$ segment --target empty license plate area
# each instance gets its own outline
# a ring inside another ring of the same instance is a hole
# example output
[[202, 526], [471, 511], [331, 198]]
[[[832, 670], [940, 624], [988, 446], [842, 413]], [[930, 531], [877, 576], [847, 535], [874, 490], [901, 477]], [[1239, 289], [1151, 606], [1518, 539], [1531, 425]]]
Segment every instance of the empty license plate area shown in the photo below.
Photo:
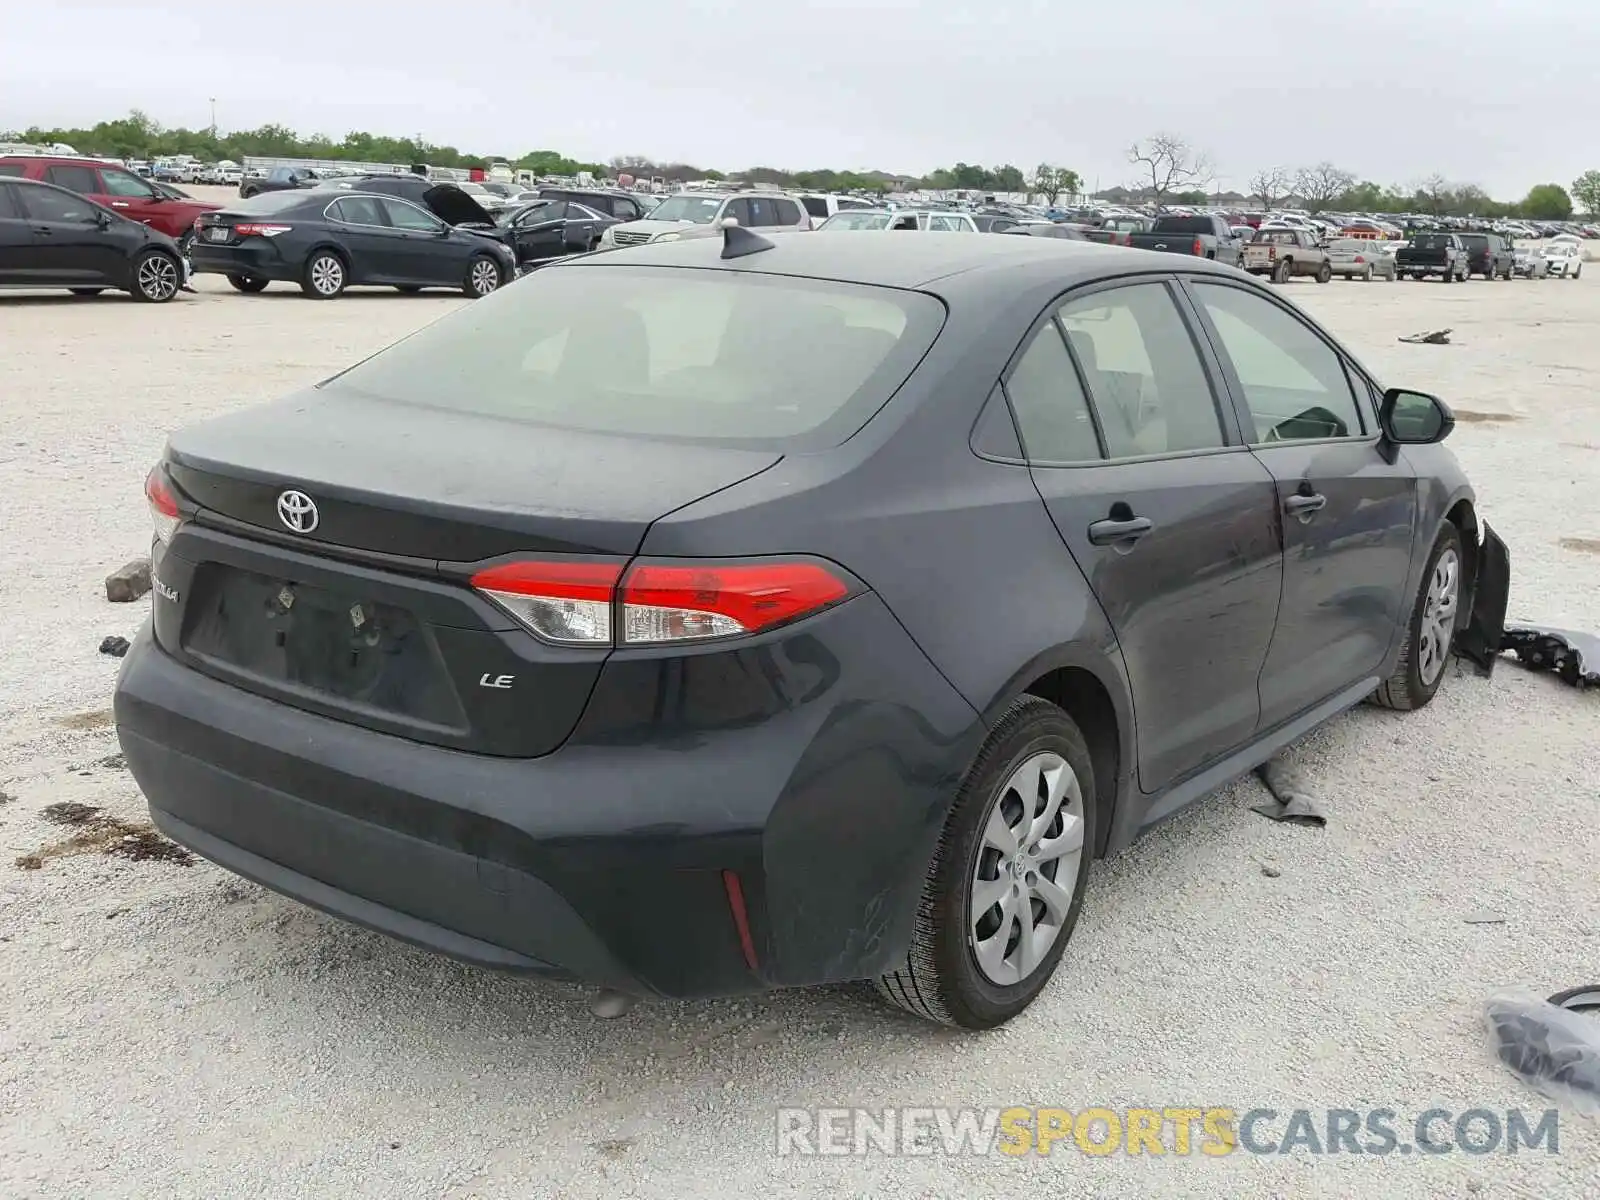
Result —
[[458, 726], [465, 720], [433, 638], [410, 611], [348, 591], [333, 590], [218, 563], [203, 563], [196, 568], [184, 622], [183, 649], [211, 664], [254, 681], [437, 725]]

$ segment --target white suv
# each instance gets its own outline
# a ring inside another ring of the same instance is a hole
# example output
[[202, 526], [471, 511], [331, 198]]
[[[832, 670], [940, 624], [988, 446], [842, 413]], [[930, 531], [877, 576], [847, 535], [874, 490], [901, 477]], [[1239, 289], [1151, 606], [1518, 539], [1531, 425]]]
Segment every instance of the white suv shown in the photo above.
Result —
[[730, 221], [744, 227], [809, 230], [812, 226], [811, 219], [796, 199], [788, 195], [761, 192], [707, 193], [684, 192], [669, 196], [643, 219], [616, 224], [607, 228], [601, 239], [601, 248], [642, 245], [649, 242], [675, 240], [687, 230], [697, 227], [716, 227]]

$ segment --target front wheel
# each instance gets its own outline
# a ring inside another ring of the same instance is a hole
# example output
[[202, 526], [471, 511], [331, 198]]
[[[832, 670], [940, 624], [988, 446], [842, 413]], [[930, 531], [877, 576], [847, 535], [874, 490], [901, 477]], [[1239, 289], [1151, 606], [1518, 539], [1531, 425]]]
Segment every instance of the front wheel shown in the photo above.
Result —
[[932, 1021], [974, 1030], [995, 1028], [1030, 1006], [1054, 973], [1079, 916], [1097, 824], [1097, 791], [1087, 744], [1073, 718], [1058, 707], [1033, 695], [1016, 699], [995, 726], [958, 789], [928, 870], [906, 960], [875, 983], [880, 994], [898, 1007]]
[[1363, 282], [1368, 283], [1372, 282], [1374, 275], [1372, 266], [1368, 265], [1365, 270], [1362, 277]]
[[1392, 675], [1371, 694], [1373, 702], [1386, 708], [1409, 711], [1422, 707], [1431, 701], [1441, 684], [1462, 613], [1463, 552], [1460, 535], [1453, 523], [1444, 523], [1431, 550], [1407, 626], [1404, 643]]
[[167, 252], [159, 250], [149, 250], [140, 255], [133, 267], [133, 284], [130, 290], [135, 299], [150, 303], [163, 303], [171, 300], [182, 284], [182, 269], [179, 262]]
[[502, 272], [498, 263], [488, 255], [477, 255], [469, 263], [463, 285], [463, 292], [470, 298], [480, 298], [496, 291], [502, 281]]

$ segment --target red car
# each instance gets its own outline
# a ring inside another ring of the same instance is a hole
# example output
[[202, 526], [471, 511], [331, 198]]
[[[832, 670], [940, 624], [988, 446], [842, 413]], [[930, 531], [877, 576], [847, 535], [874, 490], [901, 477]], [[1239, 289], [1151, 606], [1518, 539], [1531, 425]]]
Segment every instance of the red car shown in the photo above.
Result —
[[84, 196], [130, 219], [138, 221], [176, 240], [186, 257], [196, 218], [203, 213], [215, 211], [222, 206], [186, 198], [174, 198], [125, 168], [87, 158], [41, 156], [0, 156], [0, 175], [49, 182]]

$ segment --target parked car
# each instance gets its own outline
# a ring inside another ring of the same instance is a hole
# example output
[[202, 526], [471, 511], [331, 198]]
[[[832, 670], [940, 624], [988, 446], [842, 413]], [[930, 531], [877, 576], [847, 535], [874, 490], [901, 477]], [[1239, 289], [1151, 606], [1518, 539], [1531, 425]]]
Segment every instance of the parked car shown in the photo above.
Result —
[[321, 181], [314, 172], [292, 167], [278, 167], [270, 170], [264, 177], [243, 177], [239, 185], [239, 195], [244, 199], [265, 192], [315, 188]]
[[1468, 273], [1481, 275], [1487, 280], [1513, 278], [1513, 251], [1511, 245], [1499, 235], [1492, 233], [1466, 233], [1459, 235], [1468, 255]]
[[645, 218], [621, 223], [608, 229], [603, 236], [603, 246], [632, 246], [660, 240], [673, 241], [685, 229], [696, 225], [711, 226], [731, 220], [744, 227], [811, 229], [811, 219], [797, 200], [790, 196], [765, 192], [718, 193], [710, 192], [685, 193], [669, 196]]
[[1002, 231], [1006, 234], [1086, 242], [1092, 240], [1093, 231], [1073, 224], [1053, 223], [1018, 225]]
[[109, 289], [126, 291], [136, 300], [154, 303], [170, 302], [186, 280], [186, 270], [177, 241], [141, 222], [128, 219], [69, 189], [34, 180], [0, 177], [0, 287], [64, 288], [79, 296], [93, 296]]
[[1550, 276], [1575, 279], [1580, 278], [1583, 265], [1582, 251], [1579, 243], [1553, 240], [1546, 243], [1541, 250], [1546, 269], [1545, 273]]
[[352, 285], [388, 285], [407, 292], [429, 287], [456, 287], [472, 298], [486, 295], [516, 276], [516, 260], [509, 246], [496, 235], [452, 226], [422, 207], [396, 196], [368, 192], [317, 189], [264, 193], [201, 217], [190, 258], [196, 273], [222, 274], [238, 292], [258, 293], [274, 281], [297, 283], [308, 297], [332, 300]]
[[1326, 249], [1329, 268], [1333, 275], [1344, 278], [1358, 278], [1369, 282], [1376, 278], [1394, 281], [1397, 276], [1394, 258], [1379, 249], [1379, 243], [1370, 238], [1341, 238], [1330, 242]]
[[1240, 264], [1240, 242], [1225, 219], [1214, 215], [1169, 216], [1157, 217], [1146, 232], [1128, 232], [1125, 244], [1137, 248], [1191, 255], [1234, 265]]
[[619, 190], [574, 188], [549, 186], [540, 188], [538, 193], [541, 198], [576, 202], [603, 215], [611, 217], [617, 222], [628, 222], [642, 219], [651, 211], [652, 205], [644, 199]]
[[869, 210], [880, 207], [865, 199], [844, 195], [821, 193], [802, 193], [794, 197], [801, 205], [811, 219], [813, 226], [819, 225], [839, 212]]
[[1270, 277], [1273, 282], [1282, 284], [1297, 276], [1309, 276], [1319, 283], [1329, 282], [1333, 273], [1329, 253], [1319, 242], [1318, 235], [1303, 227], [1262, 225], [1243, 249], [1242, 268], [1250, 274]]
[[368, 175], [330, 181], [323, 185], [324, 190], [365, 192], [395, 196], [422, 207], [447, 224], [493, 237], [512, 249], [511, 235], [492, 213], [455, 182], [433, 180], [416, 173]]
[[505, 209], [497, 215], [497, 221], [510, 235], [518, 267], [525, 267], [550, 259], [597, 249], [604, 229], [617, 222], [614, 218], [603, 215], [574, 202], [559, 200], [539, 200], [532, 203]]
[[977, 222], [970, 214], [951, 211], [920, 209], [897, 209], [893, 210], [851, 211], [837, 214], [818, 226], [819, 231], [885, 231], [980, 232]]
[[91, 159], [42, 156], [0, 156], [0, 175], [52, 183], [83, 196], [102, 207], [147, 226], [177, 241], [186, 256], [192, 237], [193, 224], [198, 216], [215, 210], [220, 206], [186, 197], [174, 198], [168, 185], [141, 178], [129, 170]]
[[1515, 276], [1536, 279], [1548, 277], [1548, 263], [1541, 251], [1531, 248], [1519, 247], [1514, 250], [1513, 272]]
[[1417, 280], [1433, 275], [1439, 276], [1447, 283], [1468, 279], [1468, 252], [1459, 234], [1435, 231], [1413, 233], [1406, 246], [1396, 254], [1396, 266], [1399, 274]]
[[1044, 222], [1022, 221], [1011, 215], [995, 213], [970, 213], [969, 216], [978, 232], [991, 233], [1005, 232], [1024, 224], [1039, 224]]
[[337, 916], [465, 960], [512, 971], [563, 974], [635, 995], [704, 996], [868, 978], [907, 1011], [961, 1027], [992, 1028], [1025, 1009], [1053, 975], [1082, 909], [1089, 864], [1368, 697], [1397, 710], [1425, 706], [1443, 682], [1455, 634], [1468, 625], [1496, 647], [1509, 567], [1444, 439], [1454, 418], [1438, 398], [1381, 385], [1329, 332], [1264, 286], [1215, 263], [1040, 239], [771, 236], [732, 226], [720, 236], [570, 258], [426, 327], [310, 390], [176, 431], [145, 485], [155, 527], [153, 616], [123, 662], [113, 705], [122, 752], [161, 832], [221, 865]]

